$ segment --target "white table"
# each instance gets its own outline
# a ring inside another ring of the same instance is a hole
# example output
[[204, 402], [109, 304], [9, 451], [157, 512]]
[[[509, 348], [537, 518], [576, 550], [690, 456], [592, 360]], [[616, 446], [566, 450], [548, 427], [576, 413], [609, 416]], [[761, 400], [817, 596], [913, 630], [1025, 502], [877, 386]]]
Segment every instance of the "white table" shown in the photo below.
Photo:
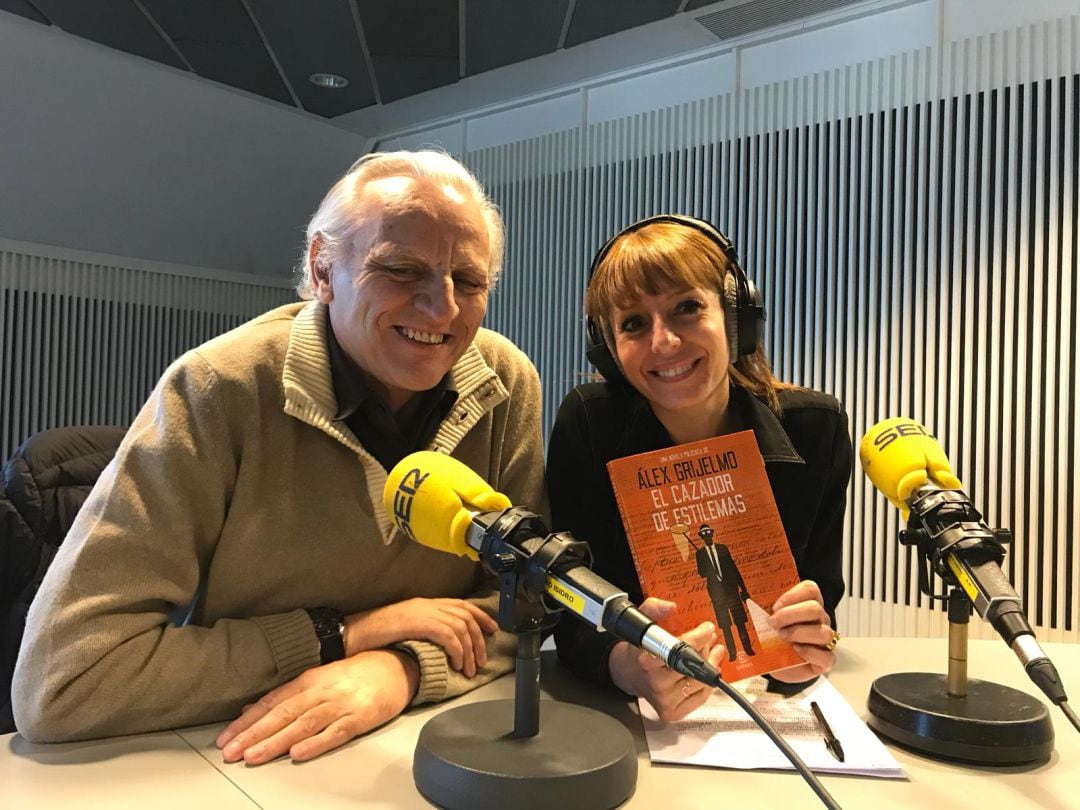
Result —
[[[223, 763], [213, 741], [224, 724], [109, 740], [51, 746], [33, 746], [16, 735], [0, 736], [0, 805], [6, 808], [91, 807], [281, 808], [404, 808], [429, 806], [416, 790], [411, 775], [412, 749], [424, 721], [446, 708], [445, 704], [416, 710], [329, 755], [298, 765], [283, 759], [257, 767]], [[939, 810], [951, 808], [1080, 808], [1080, 737], [1056, 707], [1051, 708], [1056, 734], [1056, 750], [1047, 764], [993, 769], [940, 762], [889, 746], [909, 777], [905, 781], [822, 775], [822, 782], [844, 808], [930, 807]], [[639, 750], [639, 786], [626, 807], [652, 808], [670, 806], [715, 810], [718, 806], [798, 808], [817, 806], [817, 801], [799, 775], [791, 772], [737, 771], [650, 764], [640, 723], [632, 706], [576, 682], [560, 668], [552, 653], [545, 653], [543, 682], [545, 697], [588, 703], [623, 721], [633, 733]], [[865, 718], [865, 699], [872, 680], [879, 675], [907, 671], [944, 672], [947, 644], [944, 639], [844, 638], [831, 680]], [[992, 680], [1036, 693], [1012, 653], [998, 640], [970, 642], [969, 677]], [[1076, 708], [1080, 708], [1080, 645], [1049, 644], [1044, 646], [1058, 667]], [[512, 697], [513, 677], [505, 677], [450, 704]]]
[[186, 810], [220, 808], [257, 808], [258, 804], [248, 798], [217, 768], [176, 732], [169, 731], [82, 743], [36, 745], [15, 734], [0, 736], [0, 807], [13, 810], [98, 810], [114, 810], [118, 808], [152, 808]]

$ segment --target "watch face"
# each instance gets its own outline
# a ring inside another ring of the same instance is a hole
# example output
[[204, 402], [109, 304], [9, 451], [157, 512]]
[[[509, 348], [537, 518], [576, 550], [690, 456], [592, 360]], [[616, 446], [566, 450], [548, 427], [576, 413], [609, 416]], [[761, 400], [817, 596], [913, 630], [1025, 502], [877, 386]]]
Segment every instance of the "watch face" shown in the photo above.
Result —
[[312, 621], [316, 635], [320, 643], [320, 659], [322, 664], [332, 663], [345, 657], [344, 644], [344, 618], [343, 614], [329, 608], [318, 608], [307, 611]]

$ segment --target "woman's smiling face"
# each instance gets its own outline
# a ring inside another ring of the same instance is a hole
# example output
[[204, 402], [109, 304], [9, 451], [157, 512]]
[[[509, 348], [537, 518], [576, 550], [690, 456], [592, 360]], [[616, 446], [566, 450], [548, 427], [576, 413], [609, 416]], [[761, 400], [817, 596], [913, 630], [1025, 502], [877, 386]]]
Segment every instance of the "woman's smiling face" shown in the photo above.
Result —
[[644, 293], [634, 300], [611, 307], [610, 318], [618, 359], [630, 384], [650, 402], [655, 413], [662, 418], [664, 413], [703, 416], [716, 413], [727, 406], [730, 357], [725, 321], [725, 309], [722, 297], [715, 290], [698, 288], [668, 288], [653, 294]]

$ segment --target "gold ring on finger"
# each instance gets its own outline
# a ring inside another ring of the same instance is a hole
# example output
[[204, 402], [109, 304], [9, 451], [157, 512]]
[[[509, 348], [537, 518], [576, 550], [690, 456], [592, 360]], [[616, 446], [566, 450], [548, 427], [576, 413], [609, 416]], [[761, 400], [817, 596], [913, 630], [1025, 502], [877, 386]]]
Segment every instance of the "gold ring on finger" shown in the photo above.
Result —
[[841, 637], [841, 635], [835, 630], [831, 630], [831, 638], [829, 642], [825, 645], [825, 649], [829, 651], [833, 651], [837, 645]]
[[684, 678], [681, 689], [684, 698], [691, 696], [691, 682], [689, 678]]

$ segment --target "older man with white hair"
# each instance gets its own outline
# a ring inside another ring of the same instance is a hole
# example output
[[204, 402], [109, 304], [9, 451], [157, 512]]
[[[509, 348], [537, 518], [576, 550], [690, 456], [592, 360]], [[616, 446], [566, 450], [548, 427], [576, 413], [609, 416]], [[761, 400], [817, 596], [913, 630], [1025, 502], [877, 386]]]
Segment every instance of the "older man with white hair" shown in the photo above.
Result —
[[13, 685], [14, 714], [19, 731], [33, 741], [60, 741], [130, 733], [231, 719], [217, 740], [225, 760], [258, 764], [287, 753], [295, 760], [310, 759], [394, 718], [410, 704], [442, 700], [482, 684], [513, 667], [513, 642], [493, 621], [498, 596], [477, 564], [428, 549], [395, 532], [380, 498], [390, 467], [414, 449], [451, 453], [519, 504], [541, 509], [543, 469], [539, 381], [533, 365], [509, 341], [480, 327], [501, 263], [503, 239], [500, 216], [473, 176], [450, 156], [436, 152], [397, 152], [365, 156], [329, 191], [309, 225], [299, 291], [310, 300], [278, 308], [183, 355], [166, 371], [76, 520], [31, 609]]

